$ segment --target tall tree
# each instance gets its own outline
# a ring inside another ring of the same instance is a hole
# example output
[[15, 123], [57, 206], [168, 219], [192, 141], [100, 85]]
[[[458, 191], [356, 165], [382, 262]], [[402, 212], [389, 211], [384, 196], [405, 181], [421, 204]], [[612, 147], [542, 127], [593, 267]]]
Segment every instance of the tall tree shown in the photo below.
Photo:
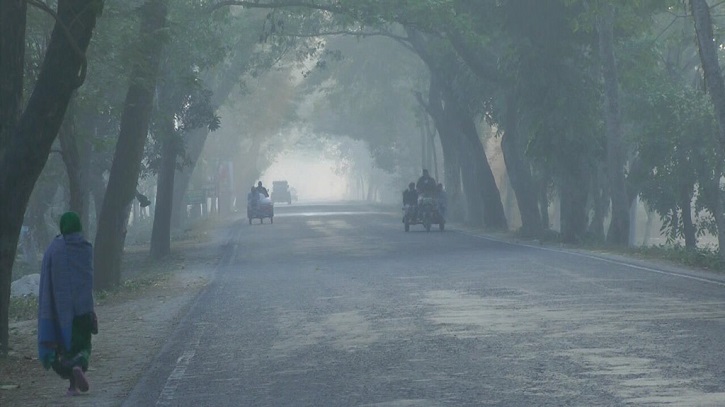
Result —
[[597, 19], [597, 27], [599, 42], [599, 48], [604, 84], [605, 106], [605, 129], [607, 149], [606, 160], [606, 165], [609, 183], [609, 190], [611, 197], [611, 220], [609, 230], [607, 234], [607, 241], [611, 244], [622, 246], [627, 245], [629, 237], [629, 202], [626, 188], [624, 170], [624, 153], [622, 145], [622, 129], [620, 103], [618, 74], [614, 48], [614, 34], [615, 8], [614, 4], [607, 4]]
[[55, 13], [56, 21], [39, 75], [25, 109], [21, 111], [23, 96], [23, 70], [27, 3], [23, 0], [0, 1], [0, 353], [5, 354], [8, 348], [8, 315], [11, 275], [24, 212], [35, 183], [48, 157], [52, 144], [56, 137], [72, 94], [85, 80], [85, 52], [89, 44], [97, 17], [104, 4], [99, 0], [59, 0]]
[[109, 289], [119, 285], [121, 277], [121, 259], [125, 241], [130, 205], [135, 196], [143, 151], [150, 123], [162, 50], [167, 38], [166, 32], [167, 0], [148, 0], [138, 10], [141, 14], [138, 42], [138, 60], [132, 70], [121, 119], [120, 129], [108, 182], [99, 219], [94, 252], [95, 285], [97, 289]]
[[[692, 11], [701, 61], [705, 77], [705, 82], [713, 104], [719, 126], [719, 138], [721, 149], [725, 150], [725, 81], [722, 76], [722, 72], [719, 64], [717, 52], [718, 46], [715, 41], [710, 10], [706, 0], [690, 0], [690, 6]], [[718, 222], [718, 233], [719, 253], [721, 258], [725, 260], [725, 221], [723, 213], [722, 193], [715, 194], [716, 204], [715, 217]], [[718, 183], [718, 193], [720, 188]]]

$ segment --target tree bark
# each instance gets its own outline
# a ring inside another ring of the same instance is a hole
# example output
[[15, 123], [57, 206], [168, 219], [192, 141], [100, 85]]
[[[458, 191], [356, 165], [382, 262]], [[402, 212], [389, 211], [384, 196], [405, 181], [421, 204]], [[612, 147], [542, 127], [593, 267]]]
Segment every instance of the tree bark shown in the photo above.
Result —
[[[715, 42], [709, 7], [705, 0], [690, 0], [690, 6], [692, 11], [697, 38], [700, 57], [702, 64], [707, 89], [713, 103], [719, 126], [719, 139], [721, 148], [725, 153], [725, 82], [723, 78], [717, 55], [718, 46]], [[725, 223], [722, 200], [718, 181], [716, 192], [716, 203], [715, 216], [718, 226], [719, 256], [725, 261]], [[719, 180], [719, 174], [715, 177]]]
[[59, 187], [57, 183], [48, 180], [49, 176], [41, 176], [41, 181], [37, 182], [26, 207], [25, 214], [24, 225], [29, 227], [31, 234], [42, 250], [49, 244], [58, 232], [58, 229], [53, 230], [49, 228], [46, 220], [46, 216], [53, 204], [53, 199], [57, 192]]
[[439, 171], [438, 166], [438, 159], [436, 145], [435, 141], [436, 133], [429, 128], [428, 122], [428, 118], [426, 114], [426, 128], [429, 135], [430, 147], [432, 158], [432, 163], [434, 170], [434, 175], [436, 179], [440, 179]]
[[596, 165], [596, 170], [592, 174], [590, 178], [591, 194], [591, 208], [593, 212], [591, 219], [587, 228], [587, 232], [588, 238], [595, 242], [600, 243], [605, 242], [606, 238], [604, 231], [604, 224], [605, 218], [609, 210], [610, 196], [608, 192], [608, 180], [606, 175], [600, 165]]
[[538, 202], [539, 208], [542, 224], [546, 230], [551, 228], [549, 214], [549, 204], [548, 187], [548, 183], [543, 179], [541, 179], [537, 189], [538, 191]]
[[152, 110], [164, 36], [161, 32], [166, 25], [167, 5], [166, 0], [147, 0], [142, 9], [139, 37], [139, 47], [142, 60], [132, 68], [131, 81], [125, 99], [117, 144], [100, 215], [95, 243], [94, 266], [96, 271], [95, 288], [106, 290], [115, 287], [120, 283], [121, 273], [121, 260], [125, 239], [130, 204], [135, 196], [137, 182]]
[[[210, 132], [209, 128], [206, 126], [201, 128], [193, 129], [184, 135], [185, 152], [191, 164], [177, 171], [174, 180], [174, 199], [172, 207], [172, 228], [180, 227], [181, 223], [181, 215], [186, 213], [186, 204], [184, 200], [193, 173], [204, 148], [205, 142]], [[217, 108], [225, 103], [237, 85], [239, 77], [244, 71], [250, 56], [244, 52], [236, 52], [230, 59], [229, 65], [223, 64], [224, 70], [216, 75], [209, 71], [205, 77], [205, 82], [215, 82], [210, 104]], [[242, 197], [242, 205], [246, 207], [246, 195], [248, 187], [236, 190], [237, 195]], [[211, 78], [220, 78], [216, 82]], [[239, 183], [239, 179], [235, 177], [235, 182]], [[235, 162], [235, 171], [238, 166]]]
[[174, 181], [176, 170], [176, 163], [179, 151], [177, 146], [178, 142], [173, 126], [172, 115], [161, 119], [164, 123], [160, 126], [163, 133], [161, 142], [162, 144], [161, 149], [162, 153], [161, 160], [161, 165], [158, 172], [158, 176], [156, 194], [156, 204], [154, 210], [154, 216], [152, 233], [150, 245], [150, 254], [152, 258], [157, 259], [163, 258], [170, 253], [171, 247], [171, 218], [173, 206], [173, 193]]
[[[177, 171], [174, 177], [174, 193], [172, 209], [172, 221], [171, 225], [173, 229], [181, 225], [182, 215], [186, 213], [186, 208], [185, 197], [191, 178], [193, 172], [204, 148], [205, 142], [209, 133], [207, 126], [202, 128], [194, 129], [184, 135], [185, 143], [185, 151], [190, 163], [190, 164]], [[248, 192], [245, 188], [244, 193]]]
[[[563, 242], [568, 243], [577, 243], [581, 241], [585, 234], [587, 225], [586, 206], [588, 194], [588, 180], [584, 171], [580, 169], [568, 172], [562, 176], [559, 187], [560, 195], [560, 207], [561, 237]], [[580, 163], [579, 167], [584, 167]]]
[[534, 184], [530, 168], [521, 149], [520, 135], [518, 129], [518, 117], [515, 96], [507, 95], [504, 133], [501, 142], [501, 146], [508, 176], [515, 195], [522, 223], [521, 233], [527, 236], [535, 236], [541, 233], [542, 229], [541, 217], [538, 209], [537, 190]]
[[602, 67], [602, 74], [604, 81], [606, 136], [607, 144], [607, 170], [611, 200], [611, 221], [607, 236], [607, 242], [614, 245], [621, 246], [628, 246], [629, 232], [629, 202], [627, 194], [624, 172], [624, 155], [622, 147], [622, 132], [618, 76], [614, 48], [613, 26], [615, 10], [614, 5], [607, 5], [597, 20], [599, 43], [599, 51]]
[[76, 129], [71, 115], [67, 115], [60, 129], [59, 136], [62, 151], [61, 155], [64, 162], [69, 183], [69, 210], [78, 213], [81, 219], [87, 218], [87, 194], [88, 190], [84, 181], [83, 165], [79, 148], [76, 137]]
[[696, 232], [692, 216], [692, 207], [691, 203], [692, 199], [692, 188], [688, 186], [684, 186], [681, 192], [680, 197], [681, 218], [683, 223], [683, 233], [685, 240], [685, 248], [692, 250], [696, 249], [697, 245]]
[[56, 137], [72, 93], [84, 80], [85, 51], [89, 44], [101, 2], [94, 0], [59, 0], [56, 13], [58, 17], [33, 91], [24, 111], [20, 114], [22, 96], [26, 14], [26, 2], [22, 0], [5, 0], [0, 2], [0, 206], [0, 355], [8, 352], [8, 313], [11, 275], [20, 231], [26, 206], [36, 182], [47, 160], [52, 144]]
[[461, 147], [459, 138], [456, 135], [448, 126], [444, 118], [442, 97], [436, 79], [431, 76], [429, 87], [428, 102], [426, 103], [420, 95], [416, 95], [420, 104], [424, 106], [428, 114], [432, 118], [434, 127], [437, 129], [441, 142], [444, 158], [444, 170], [446, 181], [446, 188], [449, 198], [449, 220], [462, 220], [467, 216], [466, 211], [463, 205], [463, 195], [461, 177]]
[[[482, 222], [484, 226], [495, 229], [507, 230], [507, 222], [499, 190], [496, 184], [495, 179], [473, 118], [470, 113], [466, 112], [454, 98], [450, 89], [444, 88], [443, 95], [445, 102], [444, 112], [448, 120], [453, 120], [451, 124], [460, 134], [463, 138], [463, 157], [464, 166], [462, 174], [464, 183], [469, 183], [466, 187], [466, 196], [470, 196], [469, 210], [474, 210], [473, 223], [478, 225]], [[482, 212], [482, 220], [478, 218], [478, 211]], [[482, 205], [479, 209], [478, 205]]]

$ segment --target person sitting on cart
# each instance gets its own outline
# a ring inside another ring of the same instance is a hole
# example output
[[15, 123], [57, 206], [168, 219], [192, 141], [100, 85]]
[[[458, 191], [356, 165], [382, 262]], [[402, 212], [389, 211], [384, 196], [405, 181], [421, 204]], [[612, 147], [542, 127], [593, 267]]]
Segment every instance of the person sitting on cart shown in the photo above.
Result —
[[260, 198], [260, 194], [254, 184], [251, 188], [251, 190], [247, 195], [248, 206], [256, 209], [258, 206]]
[[418, 193], [415, 187], [415, 183], [411, 182], [408, 189], [403, 192], [403, 205], [406, 211], [406, 214], [410, 214], [413, 217], [415, 217], [418, 199]]
[[443, 187], [443, 183], [437, 183], [437, 198], [438, 210], [440, 215], [442, 219], [446, 218], [447, 209], [448, 205], [447, 195]]
[[257, 185], [256, 190], [259, 194], [261, 194], [265, 197], [269, 197], [269, 194], [267, 189], [262, 185], [262, 181], [259, 181]]
[[423, 196], [433, 197], [437, 191], [437, 187], [435, 179], [430, 176], [427, 169], [423, 169], [423, 173], [421, 177], [417, 180], [416, 188], [419, 194]]

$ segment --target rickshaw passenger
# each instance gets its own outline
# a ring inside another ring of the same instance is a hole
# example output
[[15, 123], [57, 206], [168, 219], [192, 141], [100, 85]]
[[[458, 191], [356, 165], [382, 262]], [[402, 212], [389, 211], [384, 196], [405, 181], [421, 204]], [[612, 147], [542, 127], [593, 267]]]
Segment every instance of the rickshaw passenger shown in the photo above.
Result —
[[248, 194], [247, 196], [248, 206], [252, 208], [257, 209], [259, 203], [260, 197], [260, 195], [255, 186], [252, 186], [251, 190]]
[[442, 219], [446, 219], [448, 204], [447, 194], [443, 187], [442, 183], [437, 184], [437, 198], [438, 210], [440, 215]]
[[[403, 205], [406, 212], [406, 216], [408, 216], [415, 220], [417, 213], [418, 193], [416, 189], [415, 183], [411, 182], [409, 185], [409, 189], [406, 189], [403, 193]], [[402, 221], [405, 222], [405, 217]]]

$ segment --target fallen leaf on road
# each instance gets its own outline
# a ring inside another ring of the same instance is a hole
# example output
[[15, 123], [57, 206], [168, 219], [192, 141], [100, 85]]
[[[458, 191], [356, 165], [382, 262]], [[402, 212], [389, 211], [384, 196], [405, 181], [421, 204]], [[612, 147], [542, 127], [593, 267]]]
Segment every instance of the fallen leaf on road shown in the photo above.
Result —
[[10, 385], [0, 385], [0, 390], [11, 390], [18, 389], [20, 386], [16, 384], [12, 384]]

